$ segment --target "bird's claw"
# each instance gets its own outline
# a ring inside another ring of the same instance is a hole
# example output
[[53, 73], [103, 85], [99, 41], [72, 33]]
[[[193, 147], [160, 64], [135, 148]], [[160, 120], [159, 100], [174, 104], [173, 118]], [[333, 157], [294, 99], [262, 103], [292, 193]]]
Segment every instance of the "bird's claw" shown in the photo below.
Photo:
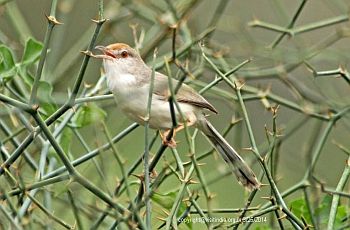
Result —
[[175, 140], [173, 139], [175, 138], [171, 138], [171, 140], [167, 140], [166, 138], [164, 139], [162, 139], [162, 144], [167, 146], [171, 148], [176, 148], [177, 144]]
[[173, 137], [169, 140], [168, 141], [167, 137], [169, 133], [167, 130], [163, 135], [160, 131], [160, 135], [162, 140], [162, 144], [171, 148], [176, 148], [177, 143], [176, 142], [174, 138]]

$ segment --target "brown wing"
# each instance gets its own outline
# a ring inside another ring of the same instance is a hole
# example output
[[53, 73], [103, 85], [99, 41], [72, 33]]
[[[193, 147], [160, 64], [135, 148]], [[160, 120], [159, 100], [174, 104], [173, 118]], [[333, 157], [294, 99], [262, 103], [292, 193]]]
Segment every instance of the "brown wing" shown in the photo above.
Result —
[[[199, 94], [193, 89], [189, 86], [183, 83], [180, 88], [176, 95], [176, 97], [178, 102], [187, 103], [198, 107], [207, 109], [215, 113], [218, 113], [216, 109], [203, 97]], [[168, 77], [160, 73], [156, 72], [155, 76], [154, 87], [154, 93], [160, 96], [163, 96], [165, 101], [166, 100], [170, 94], [168, 81]], [[178, 82], [177, 80], [173, 79], [172, 80], [172, 85], [174, 88], [177, 86]]]

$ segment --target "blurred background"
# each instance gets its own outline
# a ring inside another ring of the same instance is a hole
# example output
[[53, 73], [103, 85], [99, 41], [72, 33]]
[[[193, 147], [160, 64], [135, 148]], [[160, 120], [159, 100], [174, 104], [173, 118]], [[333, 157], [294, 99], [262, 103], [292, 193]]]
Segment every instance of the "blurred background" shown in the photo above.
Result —
[[[185, 82], [199, 91], [219, 75], [204, 58], [198, 42], [202, 42], [206, 54], [219, 70], [225, 73], [245, 61], [252, 59], [229, 78], [245, 83], [242, 92], [260, 154], [265, 155], [269, 149], [267, 138], [273, 127], [272, 107], [279, 105], [277, 116], [278, 144], [273, 152], [273, 176], [280, 192], [291, 188], [303, 180], [320, 143], [324, 144], [311, 175], [318, 180], [307, 178], [311, 185], [310, 191], [313, 210], [317, 210], [325, 195], [320, 186], [320, 181], [328, 188], [336, 188], [343, 172], [348, 155], [344, 153], [344, 149], [350, 149], [349, 136], [350, 121], [347, 113], [333, 126], [326, 140], [319, 141], [329, 123], [328, 118], [350, 105], [348, 71], [350, 54], [349, 37], [350, 33], [348, 13], [350, 2], [343, 0], [294, 1], [280, 0], [213, 1], [205, 0], [141, 0], [123, 1], [104, 0], [104, 17], [109, 20], [105, 22], [95, 44], [104, 45], [116, 42], [123, 42], [139, 49], [141, 55], [151, 67], [154, 48], [158, 48], [157, 64], [171, 57], [173, 35], [170, 26], [178, 22], [176, 49], [188, 48], [178, 59], [192, 73]], [[98, 1], [70, 0], [58, 0], [55, 19], [64, 24], [54, 26], [41, 79], [52, 86], [52, 98], [56, 107], [64, 104], [69, 96], [79, 71], [84, 56], [81, 51], [86, 50], [96, 26], [91, 19], [98, 19]], [[20, 60], [27, 40], [31, 37], [43, 43], [47, 26], [45, 15], [49, 15], [52, 2], [45, 0], [26, 1], [0, 1], [0, 42], [11, 49], [16, 60]], [[247, 150], [251, 146], [244, 120], [237, 123], [243, 116], [235, 92], [223, 81], [203, 94], [218, 110], [220, 114], [210, 116], [210, 120], [222, 134], [234, 122], [226, 138], [252, 166], [257, 175], [262, 176], [262, 168], [251, 151]], [[213, 196], [209, 208], [201, 184], [194, 184], [189, 187], [199, 193], [198, 203], [204, 209], [226, 209], [243, 208], [249, 195], [227, 171], [227, 166], [215, 152], [197, 161], [203, 164], [200, 168], [208, 184], [208, 189]], [[42, 188], [35, 196], [40, 201], [44, 200], [45, 192], [50, 193], [50, 210], [61, 219], [72, 225], [77, 225], [67, 192], [68, 188], [73, 195], [84, 229], [93, 226], [106, 206], [102, 201], [78, 184], [65, 180]], [[120, 111], [115, 100], [111, 98], [94, 102], [98, 109], [97, 119], [78, 125], [81, 114], [78, 109], [67, 129], [76, 129], [91, 151], [107, 143], [100, 120], [104, 121], [113, 137], [132, 124]], [[109, 195], [123, 176], [112, 152], [108, 150], [78, 166], [77, 170]], [[115, 145], [125, 162], [126, 170], [140, 157], [144, 150], [144, 128], [138, 127]], [[36, 229], [43, 227], [58, 229], [63, 228], [34, 206], [26, 211], [25, 227]], [[70, 159], [76, 159], [89, 152], [74, 131], [57, 136], [58, 140], [67, 139], [65, 148]], [[100, 60], [90, 59], [84, 77], [80, 96], [92, 89], [103, 74]], [[161, 200], [174, 198], [169, 192], [178, 191], [182, 183], [172, 172], [156, 191]], [[1, 119], [13, 133], [23, 127], [17, 115], [5, 105], [1, 105]], [[28, 185], [36, 181], [36, 173], [29, 169], [25, 162], [19, 160], [15, 162], [16, 176]], [[155, 229], [162, 224], [162, 218], [166, 218], [167, 208], [154, 199], [153, 206], [152, 223]], [[183, 162], [189, 162], [189, 150], [184, 133], [179, 133], [177, 150]], [[199, 132], [195, 140], [196, 157], [207, 152], [212, 148]], [[34, 160], [39, 161], [44, 141], [37, 139], [27, 150]], [[267, 203], [263, 197], [270, 196], [270, 186], [264, 186], [254, 198], [252, 208]], [[167, 149], [156, 168], [158, 173], [170, 162], [174, 162], [172, 151]], [[271, 221], [267, 214], [268, 221], [252, 224], [253, 229], [279, 229], [276, 220]], [[304, 196], [304, 189], [295, 191], [285, 199], [288, 206]], [[52, 170], [63, 166], [50, 147], [47, 163], [52, 162]], [[100, 229], [108, 229], [115, 220], [110, 215], [99, 224]], [[180, 229], [206, 229], [207, 225], [195, 223], [191, 225], [181, 224]], [[137, 194], [139, 179], [134, 176], [130, 176], [132, 195]], [[181, 77], [182, 73], [175, 65], [171, 63], [172, 77]], [[11, 191], [11, 187], [2, 176], [0, 183], [1, 190]], [[104, 81], [98, 89], [97, 95], [109, 94]], [[150, 154], [155, 154], [162, 142], [158, 136]], [[17, 148], [7, 141], [4, 145], [11, 154]], [[5, 229], [9, 226], [4, 215], [0, 215], [1, 226]], [[238, 217], [239, 213], [229, 212], [215, 216]], [[124, 194], [115, 200], [127, 204], [128, 199]], [[27, 130], [17, 136], [20, 142], [27, 136]], [[133, 174], [142, 175], [142, 163]], [[9, 135], [1, 131], [0, 139], [8, 139]], [[167, 75], [167, 69], [163, 66], [157, 70]], [[21, 202], [13, 198], [16, 207], [21, 207]], [[61, 119], [52, 126], [52, 131], [60, 124]], [[28, 70], [35, 73], [37, 63]], [[348, 200], [344, 199], [341, 204], [348, 207]], [[198, 176], [194, 173], [193, 180], [199, 182]], [[349, 183], [342, 191], [349, 192]], [[83, 106], [91, 106], [91, 102], [86, 102]], [[268, 184], [265, 176], [261, 182]], [[283, 221], [288, 229], [288, 221]], [[30, 122], [35, 123], [25, 114]], [[1, 92], [7, 94], [5, 88]], [[344, 225], [350, 221], [345, 219]], [[50, 159], [56, 159], [54, 164]]]

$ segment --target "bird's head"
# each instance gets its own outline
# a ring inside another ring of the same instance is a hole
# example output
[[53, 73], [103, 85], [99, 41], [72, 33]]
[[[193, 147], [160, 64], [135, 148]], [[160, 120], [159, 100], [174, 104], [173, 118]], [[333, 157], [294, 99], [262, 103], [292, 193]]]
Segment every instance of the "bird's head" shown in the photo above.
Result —
[[103, 46], [99, 45], [94, 48], [102, 51], [103, 55], [96, 55], [96, 57], [103, 59], [104, 67], [106, 73], [111, 72], [116, 72], [122, 74], [133, 74], [141, 68], [145, 68], [146, 66], [140, 56], [135, 49], [131, 48], [129, 45], [122, 43], [115, 43], [107, 46]]

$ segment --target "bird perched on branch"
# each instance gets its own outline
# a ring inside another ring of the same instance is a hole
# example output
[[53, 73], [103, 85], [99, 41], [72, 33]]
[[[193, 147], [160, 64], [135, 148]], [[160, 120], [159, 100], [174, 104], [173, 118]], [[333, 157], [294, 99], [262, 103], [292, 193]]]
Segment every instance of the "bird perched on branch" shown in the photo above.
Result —
[[[108, 87], [115, 96], [122, 111], [132, 120], [142, 125], [145, 123], [145, 118], [148, 112], [148, 100], [151, 83], [152, 69], [148, 67], [137, 52], [127, 44], [120, 43], [117, 43], [106, 46], [98, 46], [95, 48], [101, 50], [103, 54], [91, 56], [103, 59], [103, 64], [107, 80]], [[217, 111], [208, 101], [189, 86], [183, 83], [178, 91], [176, 95], [176, 100], [180, 108], [181, 114], [176, 108], [175, 115], [179, 125], [174, 129], [175, 133], [184, 127], [184, 124], [198, 128], [209, 140], [226, 162], [231, 165], [232, 171], [242, 185], [249, 190], [258, 189], [260, 184], [254, 173], [236, 151], [227, 142], [206, 118], [206, 112], [210, 111], [217, 114]], [[151, 128], [166, 131], [173, 129], [173, 123], [168, 100], [170, 94], [168, 77], [155, 71], [152, 95], [151, 108], [148, 121]], [[162, 135], [163, 143], [167, 144], [174, 147], [176, 143], [173, 141], [167, 141], [166, 135]], [[177, 86], [178, 80], [172, 79], [172, 85]]]

